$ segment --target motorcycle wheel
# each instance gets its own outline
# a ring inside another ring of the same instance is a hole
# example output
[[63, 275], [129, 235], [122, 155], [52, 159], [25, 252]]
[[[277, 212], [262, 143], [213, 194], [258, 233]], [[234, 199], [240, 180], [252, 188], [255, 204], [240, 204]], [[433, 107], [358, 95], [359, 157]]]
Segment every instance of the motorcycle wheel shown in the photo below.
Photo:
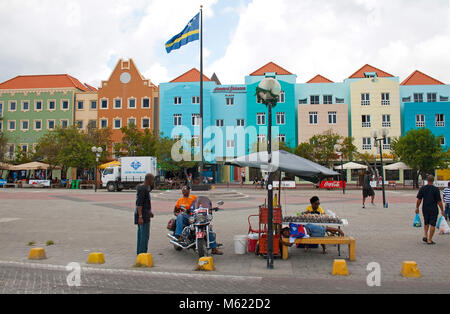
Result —
[[199, 257], [200, 258], [205, 257], [207, 252], [206, 243], [206, 239], [202, 238], [203, 239], [198, 239], [198, 245], [197, 249]]

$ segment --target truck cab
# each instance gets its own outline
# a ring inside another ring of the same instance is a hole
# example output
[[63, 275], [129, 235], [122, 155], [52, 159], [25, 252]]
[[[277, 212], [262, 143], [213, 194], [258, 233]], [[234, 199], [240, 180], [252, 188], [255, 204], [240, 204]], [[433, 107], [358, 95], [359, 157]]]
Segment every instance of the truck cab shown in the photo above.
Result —
[[119, 167], [108, 167], [103, 171], [102, 176], [102, 186], [108, 190], [110, 192], [118, 191], [119, 190], [118, 183], [120, 181], [121, 175], [121, 168]]

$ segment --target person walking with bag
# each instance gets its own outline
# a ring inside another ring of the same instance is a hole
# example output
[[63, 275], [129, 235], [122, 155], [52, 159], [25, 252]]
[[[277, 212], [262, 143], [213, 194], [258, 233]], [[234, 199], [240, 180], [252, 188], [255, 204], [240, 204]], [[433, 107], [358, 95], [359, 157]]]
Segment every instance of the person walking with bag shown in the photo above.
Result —
[[419, 214], [419, 208], [422, 202], [423, 202], [422, 210], [424, 219], [424, 233], [423, 242], [425, 242], [429, 245], [434, 245], [433, 238], [435, 232], [438, 215], [439, 214], [438, 207], [439, 206], [441, 210], [442, 216], [444, 216], [444, 209], [439, 189], [434, 185], [434, 176], [430, 175], [427, 178], [428, 184], [423, 186], [419, 191], [417, 196], [416, 209], [416, 214]]
[[448, 220], [446, 221], [450, 220], [450, 181], [448, 184], [448, 187], [444, 189], [443, 194], [444, 201], [445, 205], [445, 214], [444, 219]]
[[151, 202], [150, 193], [154, 183], [154, 176], [151, 174], [146, 174], [144, 183], [137, 187], [136, 202], [135, 219], [135, 223], [138, 227], [137, 234], [137, 255], [144, 253], [148, 253], [148, 244], [150, 236], [150, 224], [151, 220], [154, 216], [151, 210]]

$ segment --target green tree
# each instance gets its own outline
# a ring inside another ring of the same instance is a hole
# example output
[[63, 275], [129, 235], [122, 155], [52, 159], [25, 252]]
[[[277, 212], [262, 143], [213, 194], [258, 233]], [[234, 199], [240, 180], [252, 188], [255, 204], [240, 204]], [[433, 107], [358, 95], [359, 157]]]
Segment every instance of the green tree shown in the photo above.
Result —
[[341, 145], [341, 151], [343, 154], [344, 159], [349, 160], [347, 161], [352, 161], [357, 153], [357, 147], [353, 144], [354, 140], [354, 138], [352, 137], [346, 137], [342, 140]]
[[320, 163], [330, 168], [332, 161], [337, 159], [337, 155], [335, 149], [335, 145], [340, 144], [343, 138], [339, 135], [330, 130], [321, 134], [315, 135], [311, 137], [308, 143], [302, 143], [293, 151], [299, 156], [308, 159], [315, 162]]
[[423, 128], [409, 131], [406, 135], [398, 139], [394, 139], [390, 147], [399, 158], [413, 169], [414, 173], [414, 179], [415, 187], [418, 187], [418, 175], [421, 175], [423, 179], [427, 174], [434, 173], [435, 169], [440, 167], [447, 168], [450, 160], [449, 156], [450, 154], [448, 150], [444, 151], [440, 143], [440, 137], [437, 137], [428, 129]]
[[310, 143], [301, 143], [295, 148], [294, 153], [295, 154], [306, 159], [316, 162], [316, 161], [313, 154], [314, 152], [314, 146]]
[[[0, 131], [0, 161], [4, 161], [7, 151], [7, 144], [8, 140], [4, 132]], [[1, 117], [0, 119], [2, 119]]]
[[33, 159], [33, 154], [23, 150], [20, 146], [17, 146], [15, 152], [15, 156], [14, 163], [17, 164], [22, 164], [31, 162]]

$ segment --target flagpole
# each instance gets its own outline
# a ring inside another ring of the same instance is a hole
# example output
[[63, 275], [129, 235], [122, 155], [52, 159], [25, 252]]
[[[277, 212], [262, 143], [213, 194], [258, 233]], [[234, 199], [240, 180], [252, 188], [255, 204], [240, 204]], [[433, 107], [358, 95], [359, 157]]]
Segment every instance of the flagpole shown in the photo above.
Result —
[[204, 156], [203, 151], [203, 14], [202, 10], [203, 6], [202, 4], [200, 7], [200, 151], [201, 155], [200, 170], [200, 185], [204, 184], [203, 183]]

